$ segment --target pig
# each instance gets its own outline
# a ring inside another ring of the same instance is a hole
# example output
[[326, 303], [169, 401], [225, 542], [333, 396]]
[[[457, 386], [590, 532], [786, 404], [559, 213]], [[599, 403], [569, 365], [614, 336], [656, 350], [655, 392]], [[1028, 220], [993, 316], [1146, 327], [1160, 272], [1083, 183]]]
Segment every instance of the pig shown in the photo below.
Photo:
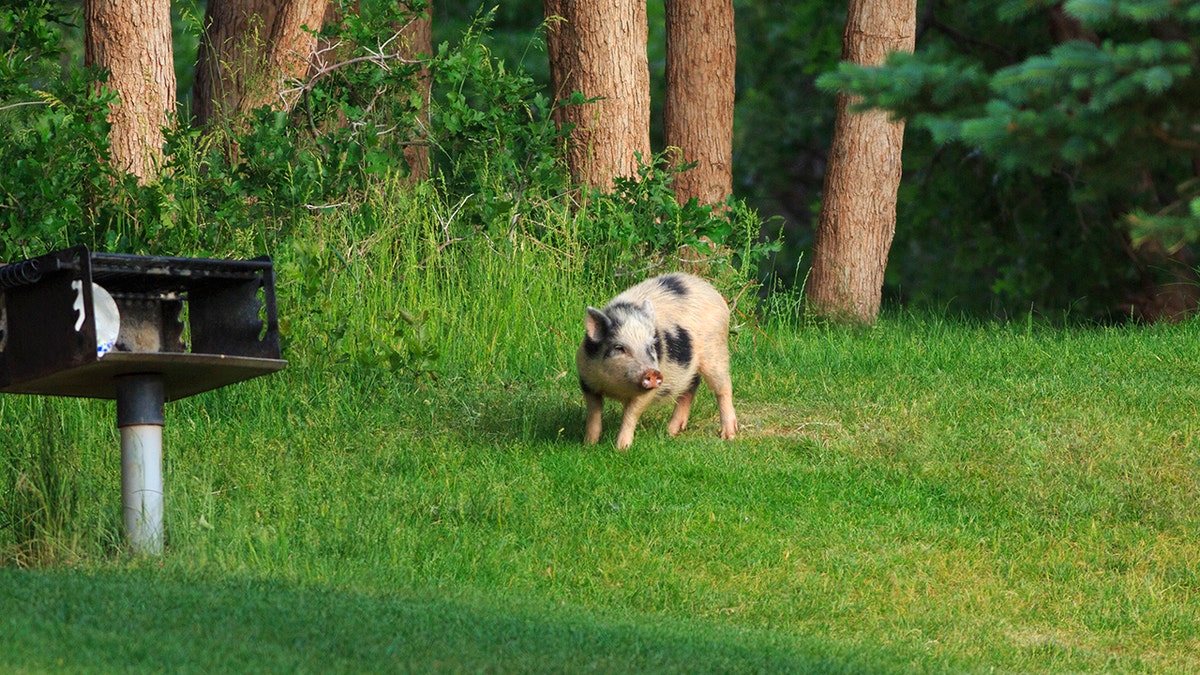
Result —
[[587, 307], [585, 319], [586, 334], [576, 356], [577, 369], [587, 411], [584, 442], [589, 445], [598, 443], [601, 434], [604, 397], [615, 399], [625, 406], [615, 446], [622, 451], [631, 447], [638, 419], [652, 402], [675, 400], [675, 407], [667, 428], [673, 438], [686, 428], [695, 393], [702, 377], [717, 398], [722, 439], [733, 439], [739, 427], [733, 404], [728, 343], [730, 311], [722, 295], [707, 281], [687, 273], [670, 273], [645, 280], [615, 297], [602, 309]]

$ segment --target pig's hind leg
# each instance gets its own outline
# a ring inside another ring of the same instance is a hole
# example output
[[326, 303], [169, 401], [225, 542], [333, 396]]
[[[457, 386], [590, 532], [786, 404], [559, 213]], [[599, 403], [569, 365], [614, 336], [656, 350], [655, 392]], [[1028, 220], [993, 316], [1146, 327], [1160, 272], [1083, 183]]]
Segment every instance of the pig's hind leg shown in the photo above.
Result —
[[695, 374], [687, 390], [677, 399], [673, 414], [669, 422], [668, 429], [669, 434], [673, 437], [685, 430], [689, 419], [690, 411], [696, 393], [700, 382], [700, 374]]
[[733, 403], [728, 350], [718, 350], [711, 362], [706, 362], [701, 370], [701, 374], [717, 399], [721, 428], [720, 438], [725, 439], [732, 439], [736, 436], [738, 429], [738, 422]]

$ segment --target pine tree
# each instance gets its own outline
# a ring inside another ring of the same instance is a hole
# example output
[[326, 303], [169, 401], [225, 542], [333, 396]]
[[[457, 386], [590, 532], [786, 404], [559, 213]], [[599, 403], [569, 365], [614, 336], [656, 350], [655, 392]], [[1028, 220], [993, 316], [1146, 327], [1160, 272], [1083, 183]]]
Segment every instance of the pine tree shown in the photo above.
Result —
[[1200, 77], [1200, 0], [1007, 0], [996, 7], [1000, 20], [1018, 21], [1035, 12], [1053, 12], [1078, 23], [1091, 39], [1068, 39], [1015, 65], [989, 70], [978, 60], [931, 50], [893, 56], [883, 67], [869, 68], [845, 64], [818, 80], [822, 88], [844, 90], [862, 97], [866, 106], [885, 108], [906, 119], [910, 129], [926, 129], [938, 143], [961, 143], [990, 157], [1001, 169], [1045, 175], [1068, 170], [1075, 178], [1077, 201], [1107, 201], [1121, 206], [1136, 243], [1157, 242], [1170, 251], [1200, 239]]

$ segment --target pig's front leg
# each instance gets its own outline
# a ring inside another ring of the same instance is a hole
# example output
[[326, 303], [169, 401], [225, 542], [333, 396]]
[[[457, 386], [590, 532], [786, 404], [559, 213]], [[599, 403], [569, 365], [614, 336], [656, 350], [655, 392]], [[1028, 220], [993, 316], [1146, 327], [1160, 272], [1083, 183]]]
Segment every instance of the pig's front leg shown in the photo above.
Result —
[[587, 411], [584, 442], [588, 445], [593, 445], [598, 442], [601, 434], [602, 426], [603, 398], [601, 394], [585, 390], [584, 395]]
[[654, 393], [649, 393], [634, 398], [625, 404], [621, 426], [616, 441], [617, 450], [627, 450], [632, 444], [636, 425], [641, 415], [654, 399]]

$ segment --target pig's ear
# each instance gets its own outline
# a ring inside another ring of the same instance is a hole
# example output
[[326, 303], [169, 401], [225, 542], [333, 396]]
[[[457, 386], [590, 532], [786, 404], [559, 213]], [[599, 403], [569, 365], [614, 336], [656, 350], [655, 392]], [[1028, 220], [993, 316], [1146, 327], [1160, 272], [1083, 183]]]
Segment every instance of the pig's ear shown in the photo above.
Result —
[[645, 300], [642, 305], [642, 310], [652, 323], [656, 323], [656, 315], [654, 307], [649, 300]]
[[595, 341], [600, 341], [607, 335], [611, 328], [611, 320], [601, 310], [588, 306], [585, 321], [587, 337]]

